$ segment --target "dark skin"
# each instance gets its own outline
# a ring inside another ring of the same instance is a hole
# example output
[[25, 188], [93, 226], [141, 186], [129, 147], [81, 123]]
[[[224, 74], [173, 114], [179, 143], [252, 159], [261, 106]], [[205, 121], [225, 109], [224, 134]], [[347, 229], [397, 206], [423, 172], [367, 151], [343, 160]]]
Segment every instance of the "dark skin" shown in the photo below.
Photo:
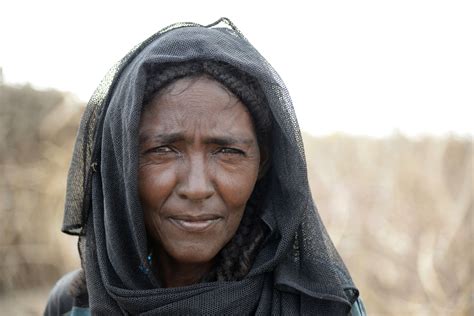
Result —
[[164, 287], [178, 287], [197, 283], [211, 269], [217, 254], [233, 237], [241, 221], [246, 205], [257, 180], [261, 163], [261, 156], [252, 120], [245, 106], [236, 97], [217, 82], [206, 77], [191, 79], [187, 78], [176, 81], [156, 95], [146, 107], [140, 121], [140, 156], [138, 180], [139, 195], [143, 208], [146, 228], [153, 245], [155, 272]]

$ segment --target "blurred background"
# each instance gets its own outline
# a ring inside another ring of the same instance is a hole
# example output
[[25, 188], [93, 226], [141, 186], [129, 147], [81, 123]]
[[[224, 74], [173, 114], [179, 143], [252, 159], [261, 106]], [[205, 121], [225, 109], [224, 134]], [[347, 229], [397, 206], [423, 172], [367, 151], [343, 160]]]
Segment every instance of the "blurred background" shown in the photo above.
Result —
[[42, 313], [49, 291], [61, 275], [79, 266], [75, 238], [60, 233], [67, 171], [75, 135], [85, 103], [107, 70], [133, 46], [166, 25], [179, 21], [195, 21], [206, 25], [221, 16], [228, 16], [279, 72], [289, 88], [303, 132], [311, 186], [317, 205], [330, 234], [361, 292], [370, 315], [474, 315], [474, 244], [473, 136], [474, 78], [474, 3], [467, 1], [399, 1], [392, 3], [376, 1], [350, 1], [302, 3], [270, 1], [240, 1], [231, 6], [221, 1], [158, 4], [154, 1], [121, 2], [25, 1], [0, 2], [0, 312], [6, 315], [38, 315]]

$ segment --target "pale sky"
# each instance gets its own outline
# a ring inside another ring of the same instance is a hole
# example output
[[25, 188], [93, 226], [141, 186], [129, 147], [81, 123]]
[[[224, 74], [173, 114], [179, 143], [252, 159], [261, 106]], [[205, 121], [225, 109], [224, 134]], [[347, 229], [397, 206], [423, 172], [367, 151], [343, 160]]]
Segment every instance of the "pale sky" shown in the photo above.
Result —
[[410, 136], [456, 134], [474, 136], [474, 1], [420, 1], [414, 0], [378, 1], [205, 1], [58, 1], [44, 0], [40, 1], [0, 0], [0, 62], [6, 83], [30, 83], [39, 88], [49, 87], [72, 92], [85, 102], [109, 68], [135, 45], [160, 29], [174, 22], [189, 21], [208, 24], [223, 16], [229, 17], [280, 74], [290, 91], [300, 124], [304, 130], [314, 135], [320, 135], [341, 132], [358, 135], [385, 136], [397, 131]]

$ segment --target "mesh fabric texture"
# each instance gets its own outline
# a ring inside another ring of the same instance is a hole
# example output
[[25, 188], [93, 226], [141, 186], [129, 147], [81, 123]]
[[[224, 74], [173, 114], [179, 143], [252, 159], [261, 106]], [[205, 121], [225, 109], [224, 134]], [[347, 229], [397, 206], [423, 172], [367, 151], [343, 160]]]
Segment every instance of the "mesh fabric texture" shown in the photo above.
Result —
[[[276, 72], [230, 21], [224, 18], [206, 27], [192, 23], [175, 24], [160, 31], [136, 47], [115, 66], [104, 79], [90, 100], [81, 122], [69, 170], [63, 232], [79, 236], [79, 246], [89, 294], [89, 303], [92, 313], [109, 314], [205, 314], [209, 315], [238, 314], [290, 315], [299, 314], [343, 315], [349, 313], [352, 303], [357, 299], [358, 293], [344, 264], [334, 247], [318, 214], [309, 189], [303, 143], [291, 100], [283, 82]], [[271, 233], [257, 256], [249, 274], [241, 281], [201, 283], [181, 288], [160, 288], [158, 282], [152, 274], [142, 272], [147, 263], [147, 238], [137, 187], [138, 159], [138, 130], [146, 81], [145, 69], [149, 64], [175, 63], [192, 60], [214, 60], [227, 63], [257, 79], [267, 99], [273, 119], [270, 178], [261, 215]]]

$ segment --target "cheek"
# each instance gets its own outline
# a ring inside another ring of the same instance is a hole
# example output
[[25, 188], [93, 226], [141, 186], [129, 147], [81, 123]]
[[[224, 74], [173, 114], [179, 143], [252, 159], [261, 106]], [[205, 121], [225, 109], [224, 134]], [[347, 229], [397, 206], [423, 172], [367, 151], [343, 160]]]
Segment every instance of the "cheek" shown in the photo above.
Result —
[[258, 163], [251, 163], [247, 165], [233, 170], [225, 170], [221, 169], [220, 172], [216, 173], [216, 183], [219, 193], [226, 204], [232, 208], [243, 208], [250, 197], [256, 182], [258, 174]]
[[140, 167], [138, 175], [138, 185], [139, 197], [143, 207], [145, 214], [159, 210], [161, 206], [172, 191], [176, 181], [175, 173], [173, 168], [162, 168], [156, 165], [150, 165], [141, 167]]

